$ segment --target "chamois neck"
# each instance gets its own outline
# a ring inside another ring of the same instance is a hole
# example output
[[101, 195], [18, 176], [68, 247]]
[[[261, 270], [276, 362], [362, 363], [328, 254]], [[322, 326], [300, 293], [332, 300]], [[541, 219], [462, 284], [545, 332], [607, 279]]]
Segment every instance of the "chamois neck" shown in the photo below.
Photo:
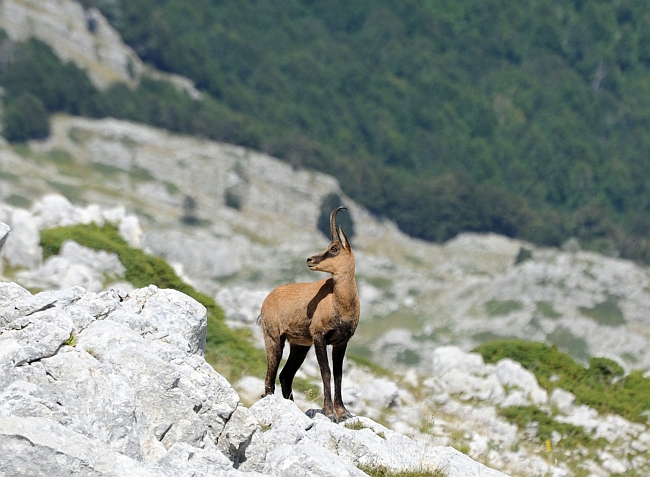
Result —
[[350, 269], [332, 275], [333, 283], [333, 295], [335, 308], [340, 316], [345, 316], [354, 319], [358, 318], [359, 312], [359, 300], [354, 270], [354, 266]]

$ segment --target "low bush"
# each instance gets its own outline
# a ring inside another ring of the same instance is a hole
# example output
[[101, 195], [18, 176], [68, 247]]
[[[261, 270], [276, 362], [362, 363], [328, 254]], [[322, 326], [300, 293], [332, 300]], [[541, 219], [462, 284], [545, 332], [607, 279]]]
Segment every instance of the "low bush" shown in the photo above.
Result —
[[504, 358], [510, 358], [520, 363], [527, 369], [534, 373], [540, 385], [550, 393], [554, 388], [562, 388], [574, 394], [576, 398], [575, 403], [588, 405], [602, 414], [614, 413], [634, 422], [646, 423], [647, 419], [645, 414], [650, 408], [650, 378], [645, 378], [642, 371], [634, 371], [625, 375], [623, 368], [614, 361], [604, 358], [591, 358], [588, 369], [575, 361], [572, 357], [553, 346], [520, 340], [502, 340], [483, 344], [474, 350], [482, 355], [486, 363], [494, 363]]

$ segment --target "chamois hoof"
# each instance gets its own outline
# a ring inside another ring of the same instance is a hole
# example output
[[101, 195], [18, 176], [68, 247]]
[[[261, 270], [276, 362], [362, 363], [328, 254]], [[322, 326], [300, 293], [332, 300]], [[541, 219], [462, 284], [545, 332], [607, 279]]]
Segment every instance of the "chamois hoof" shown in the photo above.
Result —
[[343, 415], [339, 416], [338, 417], [336, 422], [343, 422], [351, 418], [356, 417], [350, 413], [346, 411]]
[[351, 413], [347, 412], [340, 416], [333, 415], [335, 416], [330, 416], [330, 420], [335, 423], [337, 424], [342, 423], [351, 418], [354, 417]]

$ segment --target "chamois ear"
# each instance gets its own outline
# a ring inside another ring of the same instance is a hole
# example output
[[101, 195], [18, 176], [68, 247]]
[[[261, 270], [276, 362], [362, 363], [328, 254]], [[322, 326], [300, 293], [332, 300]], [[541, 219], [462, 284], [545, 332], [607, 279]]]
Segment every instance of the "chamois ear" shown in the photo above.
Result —
[[350, 244], [341, 226], [339, 226], [339, 238], [341, 242], [344, 249], [349, 249]]

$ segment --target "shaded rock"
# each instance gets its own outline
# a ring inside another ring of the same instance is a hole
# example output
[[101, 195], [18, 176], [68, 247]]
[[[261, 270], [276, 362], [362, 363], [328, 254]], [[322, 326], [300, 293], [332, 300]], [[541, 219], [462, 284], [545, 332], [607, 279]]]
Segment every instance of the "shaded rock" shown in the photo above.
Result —
[[217, 448], [230, 457], [236, 469], [246, 458], [246, 450], [251, 442], [254, 433], [260, 429], [258, 422], [253, 413], [248, 409], [242, 406], [238, 406], [236, 410], [231, 414], [218, 440]]
[[0, 222], [0, 251], [1, 251], [9, 235], [9, 233], [11, 229], [8, 225], [2, 222]]

